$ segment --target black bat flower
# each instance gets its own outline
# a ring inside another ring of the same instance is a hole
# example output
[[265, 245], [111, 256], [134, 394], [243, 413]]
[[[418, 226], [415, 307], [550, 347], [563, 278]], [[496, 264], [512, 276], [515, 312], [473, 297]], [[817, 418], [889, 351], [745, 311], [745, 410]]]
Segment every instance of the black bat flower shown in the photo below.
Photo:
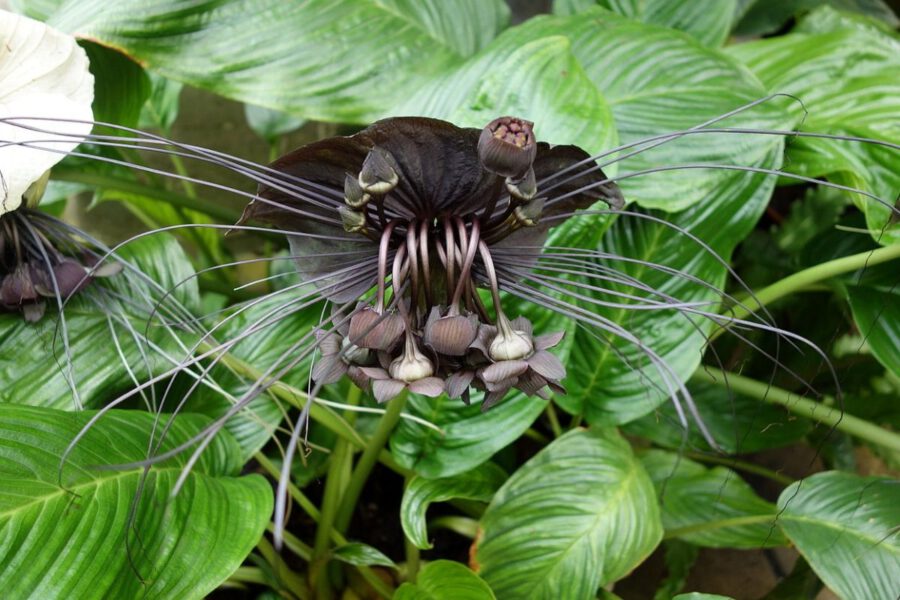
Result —
[[[520, 246], [540, 248], [550, 228], [563, 220], [542, 221], [590, 207], [600, 199], [616, 209], [622, 208], [625, 202], [617, 186], [610, 182], [585, 151], [573, 146], [552, 146], [535, 140], [531, 122], [512, 117], [497, 118], [482, 130], [463, 128], [433, 118], [403, 117], [383, 120], [352, 136], [326, 139], [303, 147], [275, 162], [271, 167], [294, 179], [302, 179], [315, 195], [294, 193], [262, 184], [258, 199], [248, 204], [241, 222], [260, 221], [287, 231], [298, 270], [306, 280], [315, 282], [324, 297], [336, 303], [358, 303], [349, 314], [348, 346], [338, 354], [327, 352], [324, 367], [313, 374], [320, 383], [332, 382], [337, 360], [369, 377], [377, 400], [387, 401], [406, 389], [436, 397], [452, 383], [452, 396], [469, 400], [469, 386], [489, 391], [482, 406], [487, 409], [514, 387], [532, 396], [549, 386], [560, 392], [565, 369], [546, 349], [550, 346], [533, 338], [531, 324], [521, 316], [511, 321], [501, 308], [497, 248]], [[554, 196], [565, 198], [549, 207], [538, 183], [578, 166], [585, 172], [555, 185]], [[478, 289], [490, 290], [492, 307], [485, 306]], [[539, 252], [535, 250], [521, 258], [535, 262]], [[376, 354], [380, 367], [365, 364]]]

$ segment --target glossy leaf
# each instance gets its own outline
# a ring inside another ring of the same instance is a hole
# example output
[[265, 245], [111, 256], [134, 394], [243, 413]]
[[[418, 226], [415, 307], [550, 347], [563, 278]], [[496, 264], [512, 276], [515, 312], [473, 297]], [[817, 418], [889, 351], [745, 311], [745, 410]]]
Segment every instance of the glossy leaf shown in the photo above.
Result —
[[566, 599], [594, 598], [599, 587], [622, 577], [649, 555], [662, 536], [659, 512], [651, 481], [629, 446], [614, 430], [574, 430], [554, 441], [516, 471], [497, 493], [482, 518], [482, 533], [474, 548], [472, 563], [501, 598], [516, 597]]
[[426, 513], [431, 503], [442, 502], [456, 498], [488, 502], [507, 477], [500, 467], [488, 462], [468, 472], [450, 477], [435, 479], [427, 479], [417, 475], [409, 481], [404, 492], [400, 510], [401, 524], [406, 537], [420, 549], [432, 549], [426, 526]]
[[[268, 483], [258, 475], [240, 477], [239, 447], [228, 434], [219, 434], [197, 463], [179, 494], [170, 500], [169, 493], [187, 457], [182, 455], [153, 467], [139, 495], [143, 469], [100, 470], [96, 467], [145, 459], [155, 416], [133, 411], [113, 411], [98, 421], [76, 447], [62, 471], [62, 488], [58, 480], [61, 453], [93, 414], [0, 404], [0, 444], [4, 449], [0, 472], [4, 484], [0, 493], [0, 525], [5, 533], [0, 544], [0, 586], [8, 597], [203, 598], [236, 569], [259, 540], [269, 519], [273, 497]], [[170, 449], [200, 431], [210, 421], [194, 414], [177, 417], [161, 450]]]
[[697, 560], [699, 553], [699, 547], [678, 539], [672, 539], [662, 542], [665, 553], [666, 576], [660, 583], [654, 595], [653, 600], [670, 600], [677, 592], [683, 588], [688, 577]]
[[[673, 453], [661, 451], [650, 451], [641, 456], [641, 460], [661, 496], [661, 508], [663, 524], [667, 532], [693, 544], [707, 547], [752, 548], [786, 545], [786, 539], [775, 526], [776, 507], [762, 499], [732, 470], [722, 467], [709, 468]], [[732, 521], [757, 516], [770, 519], [750, 524], [728, 525]]]
[[[132, 127], [137, 125], [142, 108], [151, 93], [151, 83], [149, 78], [140, 66], [121, 53], [85, 40], [81, 45], [86, 51], [90, 65], [90, 70], [95, 79], [93, 108], [94, 120]], [[120, 135], [119, 131], [94, 131], [111, 135]]]
[[[732, 392], [722, 387], [709, 384], [691, 383], [689, 389], [704, 423], [720, 446], [720, 450], [730, 454], [750, 453], [770, 448], [782, 447], [803, 438], [810, 430], [812, 425], [809, 420], [794, 416], [782, 407], [766, 403]], [[659, 445], [673, 449], [680, 449], [687, 436], [687, 447], [704, 451], [712, 451], [696, 426], [686, 432], [679, 421], [673, 403], [661, 404], [657, 410], [625, 425], [623, 429], [627, 433], [644, 437]]]
[[783, 491], [779, 499], [779, 525], [827, 586], [842, 598], [894, 599], [898, 593], [897, 574], [900, 570], [900, 544], [897, 537], [897, 525], [900, 521], [900, 486], [896, 481], [884, 478], [863, 477], [841, 472], [827, 472], [817, 474], [796, 483]]
[[537, 418], [545, 408], [546, 402], [538, 398], [529, 398], [520, 393], [511, 393], [508, 397], [484, 413], [480, 406], [481, 394], [473, 395], [472, 406], [466, 406], [458, 399], [450, 399], [443, 395], [437, 398], [410, 395], [406, 411], [427, 420], [441, 429], [441, 432], [408, 420], [402, 420], [391, 436], [390, 447], [394, 458], [403, 466], [424, 477], [433, 479], [453, 476], [470, 470], [485, 462], [495, 453], [517, 439]]
[[459, 599], [474, 600], [495, 600], [494, 594], [486, 583], [464, 565], [448, 560], [437, 560], [426, 565], [419, 573], [415, 584], [405, 583], [398, 588], [392, 600], [455, 600]]
[[351, 542], [335, 548], [332, 552], [332, 555], [335, 559], [345, 563], [357, 566], [382, 566], [386, 567], [397, 568], [394, 562], [378, 549], [363, 543], [355, 542]]
[[847, 291], [854, 319], [861, 335], [878, 361], [887, 369], [900, 377], [900, 295], [893, 290], [883, 290], [871, 287], [848, 286]]
[[70, 0], [54, 15], [53, 22], [65, 30], [122, 50], [161, 75], [243, 101], [315, 119], [364, 122], [391, 110], [429, 75], [457, 64], [491, 40], [506, 24], [509, 9], [499, 0], [466, 0], [459, 2], [392, 0], [312, 0], [308, 2], [282, 2], [278, 0], [241, 0], [225, 3], [196, 3], [186, 6], [175, 0], [106, 2], [99, 0]]
[[698, 592], [689, 592], [691, 593], [680, 594], [674, 597], [673, 600], [733, 600], [732, 597]]
[[[798, 33], [735, 46], [729, 52], [748, 66], [770, 90], [794, 94], [802, 100], [808, 113], [803, 123], [803, 131], [858, 136], [900, 144], [900, 81], [896, 76], [900, 63], [900, 40], [888, 35], [854, 29], [845, 29], [826, 33], [814, 34]], [[871, 144], [824, 139], [800, 138], [791, 141], [786, 166], [792, 172], [811, 177], [827, 176], [838, 183], [867, 190], [892, 206], [900, 187], [900, 172], [895, 168], [900, 155], [897, 150]], [[878, 241], [885, 244], [900, 238], [900, 227], [895, 225], [882, 235], [891, 211], [888, 206], [854, 193], [852, 199], [866, 214], [869, 227]], [[804, 108], [792, 102], [786, 109], [800, 115]]]
[[[690, 275], [686, 278], [631, 262], [609, 261], [605, 264], [680, 302], [708, 302], [707, 309], [715, 310], [717, 295], [689, 278], [699, 278], [715, 288], [722, 288], [727, 270], [721, 261], [727, 261], [737, 243], [747, 235], [766, 206], [774, 184], [773, 178], [754, 173], [734, 172], [728, 181], [702, 203], [669, 217], [670, 222], [706, 242], [718, 256], [713, 255], [679, 232], [662, 224], [635, 217], [618, 218], [602, 241], [600, 250], [616, 255], [657, 264]], [[581, 350], [571, 355], [566, 381], [569, 394], [555, 399], [567, 412], [584, 415], [591, 423], [619, 424], [628, 422], [651, 412], [671, 395], [660, 371], [639, 347], [618, 337], [598, 339], [593, 330], [578, 329], [575, 333], [573, 345]], [[591, 305], [590, 310], [624, 328], [656, 352], [666, 363], [674, 376], [684, 380], [698, 367], [711, 324], [701, 317], [684, 314], [677, 310], [634, 310]], [[646, 298], [647, 293], [629, 288], [619, 288], [601, 280], [598, 284]], [[623, 298], [595, 292], [595, 297], [608, 302], [623, 303]], [[777, 148], [765, 162], [777, 160]], [[654, 212], [653, 217], [662, 218], [662, 214]], [[648, 299], [660, 301], [660, 295]]]
[[564, 15], [576, 14], [596, 6], [600, 6], [636, 20], [655, 25], [660, 25], [687, 32], [708, 46], [719, 46], [724, 43], [731, 28], [732, 19], [736, 9], [737, 0], [692, 0], [684, 1], [662, 0], [554, 0], [554, 12]]
[[295, 130], [302, 126], [306, 120], [282, 112], [250, 104], [244, 106], [246, 120], [251, 129], [270, 144], [275, 143], [280, 136]]
[[738, 35], [749, 36], [772, 33], [783, 27], [790, 18], [806, 11], [826, 5], [845, 11], [851, 11], [881, 19], [889, 26], [897, 27], [898, 21], [897, 17], [888, 5], [882, 0], [753, 0], [744, 12], [736, 26], [735, 30]]

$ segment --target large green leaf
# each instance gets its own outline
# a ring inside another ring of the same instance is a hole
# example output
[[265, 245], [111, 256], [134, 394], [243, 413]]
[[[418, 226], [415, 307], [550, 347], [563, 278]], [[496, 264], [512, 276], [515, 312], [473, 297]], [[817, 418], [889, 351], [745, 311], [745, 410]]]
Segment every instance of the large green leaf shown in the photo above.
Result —
[[447, 560], [437, 560], [426, 565], [419, 573], [415, 584], [405, 583], [398, 588], [392, 600], [495, 600], [495, 596], [488, 585], [464, 565]]
[[564, 15], [576, 14], [596, 6], [600, 6], [631, 18], [651, 24], [664, 26], [685, 31], [709, 46], [719, 46], [724, 43], [729, 33], [736, 8], [737, 0], [555, 0], [553, 6], [554, 12]]
[[[140, 66], [119, 52], [84, 40], [81, 45], [87, 53], [91, 72], [95, 77], [93, 109], [95, 121], [111, 123], [131, 127], [136, 127], [143, 106], [151, 92], [151, 83], [149, 78]], [[120, 131], [100, 130], [93, 133], [105, 133], [109, 135], [121, 135]]]
[[315, 119], [364, 122], [390, 110], [433, 73], [450, 68], [485, 45], [507, 23], [508, 9], [501, 0], [466, 0], [450, 3], [434, 0], [310, 0], [306, 2], [283, 2], [279, 0], [236, 0], [229, 2], [197, 2], [186, 5], [176, 0], [127, 0], [111, 4], [102, 0], [69, 0], [54, 14], [53, 23], [61, 29], [124, 51], [147, 67], [173, 79], [243, 101]]
[[[719, 445], [719, 450], [731, 454], [748, 453], [788, 445], [804, 437], [810, 430], [812, 425], [809, 420], [794, 416], [782, 407], [772, 404], [762, 403], [755, 399], [731, 392], [723, 387], [710, 384], [693, 383], [688, 387], [705, 425]], [[685, 441], [685, 431], [679, 422], [673, 403], [664, 403], [655, 411], [625, 425], [623, 429], [627, 433], [644, 437], [659, 445], [673, 449], [680, 449]], [[690, 428], [687, 433], [687, 447], [708, 451], [712, 450], [697, 428]]]
[[842, 598], [851, 599], [894, 600], [900, 590], [897, 575], [900, 571], [900, 548], [896, 529], [900, 521], [900, 484], [890, 479], [858, 476], [841, 472], [824, 472], [797, 482], [782, 492], [777, 505], [780, 510], [779, 525], [825, 584]]
[[[132, 384], [132, 375], [139, 380], [172, 367], [172, 360], [184, 356], [173, 337], [188, 338], [182, 332], [166, 332], [155, 319], [148, 329], [147, 322], [155, 302], [177, 283], [193, 274], [193, 270], [184, 252], [175, 240], [166, 234], [144, 237], [123, 248], [118, 255], [158, 283], [158, 288], [133, 276], [129, 269], [103, 281], [95, 281], [91, 286], [103, 287], [126, 298], [121, 303], [108, 299], [100, 305], [86, 299], [75, 298], [65, 311], [71, 369], [63, 343], [62, 323], [58, 321], [56, 309], [51, 305], [46, 316], [37, 324], [26, 323], [18, 314], [0, 314], [0, 329], [5, 351], [0, 357], [0, 402], [73, 409], [73, 392], [68, 377], [71, 372], [81, 402], [87, 407], [102, 405], [109, 395]], [[198, 302], [196, 281], [189, 280], [173, 292], [172, 297], [189, 309], [195, 309]], [[87, 288], [84, 297], [95, 298], [97, 290]], [[183, 316], [159, 313], [170, 320]], [[107, 316], [114, 310], [121, 320]], [[162, 350], [170, 354], [168, 359], [163, 356]]]
[[[743, 62], [773, 91], [795, 94], [802, 100], [808, 113], [802, 125], [803, 131], [856, 136], [900, 143], [900, 79], [896, 75], [900, 67], [900, 40], [889, 35], [856, 29], [843, 29], [819, 34], [798, 33], [730, 47], [730, 53]], [[786, 167], [789, 171], [812, 177], [826, 176], [838, 183], [870, 191], [889, 204], [893, 204], [900, 186], [900, 151], [876, 145], [827, 139], [797, 138], [790, 142]], [[895, 225], [885, 236], [879, 234], [888, 222], [890, 211], [888, 206], [854, 193], [853, 199], [866, 213], [868, 225], [883, 244], [900, 238], [900, 227]], [[795, 102], [784, 108], [801, 116], [803, 108]]]
[[[153, 467], [138, 497], [143, 469], [98, 470], [96, 466], [120, 464], [145, 458], [155, 417], [137, 411], [113, 411], [101, 418], [77, 445], [59, 476], [60, 459], [67, 445], [94, 413], [73, 413], [22, 406], [0, 405], [0, 477], [3, 481], [0, 498], [0, 583], [4, 596], [12, 598], [202, 598], [231, 574], [256, 544], [269, 520], [273, 500], [269, 484], [259, 475], [238, 477], [241, 468], [239, 447], [228, 434], [218, 434], [192, 471], [176, 498], [168, 498], [186, 458], [184, 454]], [[199, 432], [210, 421], [195, 415], [177, 416], [161, 449], [168, 450]]]
[[430, 549], [433, 545], [429, 542], [426, 525], [426, 513], [430, 504], [458, 498], [488, 502], [506, 478], [506, 473], [494, 464], [489, 462], [465, 473], [450, 477], [435, 479], [428, 479], [418, 476], [411, 479], [404, 490], [400, 513], [402, 527], [406, 537], [418, 547], [424, 549]]
[[861, 334], [870, 347], [875, 358], [889, 370], [900, 378], [900, 294], [893, 290], [883, 290], [871, 287], [848, 286], [847, 291], [854, 319]]
[[[670, 217], [670, 222], [704, 241], [719, 256], [714, 256], [683, 235], [662, 224], [632, 217], [618, 218], [602, 241], [599, 249], [613, 255], [654, 263], [699, 278], [715, 288], [722, 288], [727, 270], [722, 261], [727, 261], [737, 243], [747, 235], [766, 206], [774, 184], [773, 178], [757, 173], [733, 172], [720, 188], [703, 202]], [[582, 328], [575, 331], [574, 347], [580, 348], [570, 356], [566, 381], [569, 394], [556, 400], [569, 413], [582, 414], [592, 423], [620, 424], [633, 420], [652, 411], [670, 395], [659, 370], [639, 347], [621, 338]], [[680, 310], [639, 310], [593, 306], [589, 310], [626, 330], [656, 352], [677, 378], [685, 379], [698, 367], [711, 324], [701, 317], [683, 314]], [[630, 262], [608, 261], [604, 263], [680, 302], [716, 302], [716, 293], [688, 278]], [[598, 281], [599, 285], [658, 301], [660, 297], [646, 296], [646, 292]], [[629, 304], [628, 300], [616, 296], [595, 294], [597, 298], [609, 302]], [[778, 160], [779, 151], [776, 147], [765, 162]], [[715, 311], [715, 304], [709, 304], [706, 309]]]
[[809, 10], [825, 5], [845, 11], [851, 11], [883, 20], [888, 27], [896, 27], [900, 21], [888, 5], [882, 0], [751, 0], [745, 8], [735, 28], [737, 35], [755, 36], [774, 32], [779, 29], [792, 17]]
[[[696, 545], [709, 547], [754, 548], [785, 545], [786, 539], [775, 526], [775, 506], [759, 497], [734, 471], [723, 467], [709, 468], [673, 453], [653, 450], [641, 456], [641, 461], [661, 495], [661, 507], [663, 524], [667, 532]], [[770, 519], [750, 524], [730, 524], [739, 519], [758, 517]]]
[[482, 576], [500, 598], [551, 598], [555, 600], [594, 598], [598, 587], [621, 578], [649, 555], [661, 539], [662, 533], [658, 507], [651, 481], [629, 446], [613, 429], [574, 430], [554, 441], [516, 471], [496, 494], [482, 519], [482, 534], [476, 544], [473, 560]]
[[545, 408], [546, 401], [515, 392], [485, 413], [480, 408], [480, 394], [474, 395], [472, 406], [466, 406], [458, 399], [450, 399], [443, 395], [437, 398], [410, 395], [406, 411], [422, 418], [439, 427], [441, 432], [406, 419], [400, 422], [390, 440], [391, 451], [395, 459], [403, 466], [426, 478], [449, 477], [469, 470], [485, 462], [496, 452], [516, 440], [535, 420]]

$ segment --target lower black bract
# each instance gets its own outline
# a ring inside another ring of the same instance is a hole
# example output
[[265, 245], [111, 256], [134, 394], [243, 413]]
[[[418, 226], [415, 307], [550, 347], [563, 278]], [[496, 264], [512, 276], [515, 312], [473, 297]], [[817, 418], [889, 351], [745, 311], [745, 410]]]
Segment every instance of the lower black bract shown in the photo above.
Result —
[[[549, 229], [541, 219], [589, 207], [599, 200], [620, 208], [622, 195], [582, 149], [535, 142], [531, 122], [503, 116], [482, 129], [460, 128], [440, 120], [410, 117], [383, 120], [352, 136], [326, 139], [297, 149], [271, 165], [289, 180], [311, 182], [311, 192], [263, 185], [241, 220], [256, 219], [287, 231], [300, 275], [336, 305], [333, 328], [320, 334], [321, 359], [312, 376], [321, 385], [348, 375], [361, 388], [370, 385], [377, 400], [386, 401], [406, 390], [435, 397], [444, 392], [468, 402], [471, 388], [486, 391], [483, 409], [495, 404], [512, 388], [545, 398], [548, 390], [563, 392], [564, 367], [548, 350], [561, 340], [562, 334], [534, 335], [531, 323], [521, 317], [510, 319], [502, 310], [500, 296], [505, 281], [498, 279], [493, 248], [521, 248], [520, 260], [535, 261]], [[545, 209], [540, 185], [552, 180], [554, 197], [564, 199]], [[478, 290], [490, 291], [489, 307]]]

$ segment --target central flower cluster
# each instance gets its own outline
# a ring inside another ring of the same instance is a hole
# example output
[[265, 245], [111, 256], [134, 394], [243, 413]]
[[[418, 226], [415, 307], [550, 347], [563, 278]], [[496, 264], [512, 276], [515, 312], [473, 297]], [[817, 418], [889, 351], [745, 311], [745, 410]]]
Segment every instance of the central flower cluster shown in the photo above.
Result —
[[[387, 401], [406, 389], [433, 397], [443, 393], [469, 402], [470, 388], [486, 391], [483, 409], [497, 403], [512, 387], [544, 398], [549, 390], [561, 392], [566, 369], [549, 350], [563, 338], [561, 332], [535, 336], [531, 323], [522, 316], [511, 320], [502, 309], [503, 264], [496, 264], [492, 249], [515, 250], [521, 261], [534, 265], [549, 228], [540, 218], [567, 214], [601, 200], [621, 206], [621, 196], [613, 184], [597, 186], [604, 176], [581, 148], [536, 143], [531, 122], [503, 116], [481, 130], [459, 128], [443, 121], [421, 118], [398, 118], [382, 121], [351, 137], [328, 139], [300, 148], [271, 165], [284, 175], [284, 185], [261, 186], [259, 197], [246, 208], [244, 219], [262, 220], [287, 231], [300, 275], [336, 305], [331, 327], [317, 334], [321, 357], [312, 374], [318, 384], [332, 383], [347, 374], [359, 387], [371, 387], [377, 401]], [[558, 200], [548, 204], [538, 182], [545, 182]]]

